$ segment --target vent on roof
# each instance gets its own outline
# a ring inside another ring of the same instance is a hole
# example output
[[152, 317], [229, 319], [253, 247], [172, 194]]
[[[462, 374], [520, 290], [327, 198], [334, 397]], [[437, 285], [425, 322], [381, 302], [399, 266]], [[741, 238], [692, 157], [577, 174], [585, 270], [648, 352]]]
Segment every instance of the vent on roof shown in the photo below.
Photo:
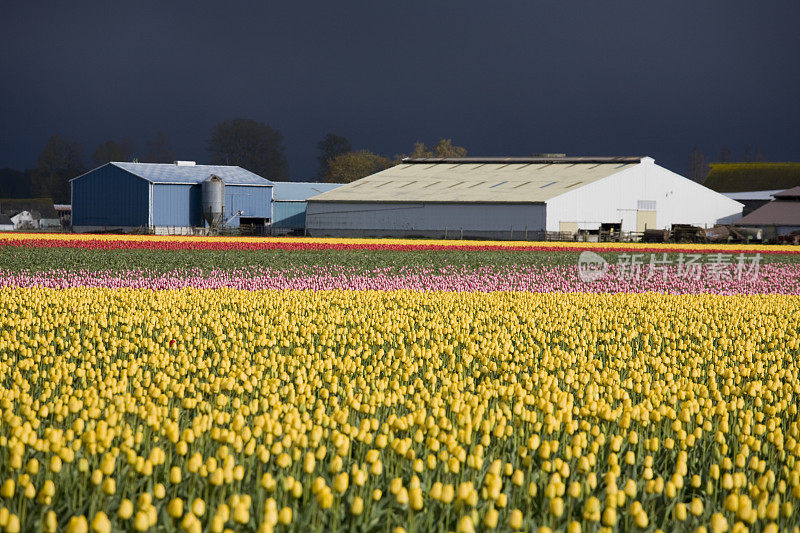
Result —
[[469, 188], [473, 188], [477, 187], [486, 183], [486, 181], [480, 181], [469, 187]]
[[441, 182], [439, 181], [434, 181], [424, 187], [424, 188], [428, 188], [437, 184]]
[[467, 182], [463, 181], [462, 181], [451, 185], [449, 188], [454, 188], [459, 186]]
[[178, 160], [174, 161], [174, 164], [178, 166], [196, 166], [196, 162], [194, 161], [187, 161]]
[[526, 181], [528, 182], [524, 182], [514, 187], [515, 188], [519, 188], [530, 184], [533, 181]]
[[581, 181], [577, 182], [576, 182], [564, 188], [570, 188], [580, 184], [581, 183], [583, 182]]
[[540, 186], [540, 188], [543, 188], [548, 187], [558, 182], [555, 181], [553, 181], [544, 185]]
[[501, 182], [496, 184], [489, 187], [490, 188], [494, 188], [504, 184], [508, 182], [507, 181], [503, 181]]

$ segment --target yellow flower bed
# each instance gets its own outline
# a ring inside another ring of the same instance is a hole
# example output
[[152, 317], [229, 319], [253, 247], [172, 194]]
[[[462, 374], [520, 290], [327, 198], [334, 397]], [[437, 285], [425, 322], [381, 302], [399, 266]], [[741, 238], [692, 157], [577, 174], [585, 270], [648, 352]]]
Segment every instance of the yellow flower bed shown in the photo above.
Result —
[[526, 529], [594, 530], [601, 527], [678, 530], [789, 529], [797, 527], [800, 496], [799, 343], [800, 299], [785, 296], [633, 295], [395, 292], [254, 292], [227, 290], [146, 291], [95, 289], [0, 289], [0, 525], [5, 531], [222, 530], [266, 531], [288, 527], [304, 531], [360, 528], [433, 530]]

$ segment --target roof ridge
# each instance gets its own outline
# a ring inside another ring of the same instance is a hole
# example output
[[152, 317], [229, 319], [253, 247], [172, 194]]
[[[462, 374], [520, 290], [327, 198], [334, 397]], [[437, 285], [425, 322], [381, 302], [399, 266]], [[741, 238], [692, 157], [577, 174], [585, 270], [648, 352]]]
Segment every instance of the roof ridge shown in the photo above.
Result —
[[526, 163], [595, 163], [599, 164], [606, 163], [639, 163], [647, 156], [581, 156], [567, 157], [563, 157], [445, 157], [413, 158], [409, 157], [402, 159], [403, 163], [413, 164], [426, 163], [430, 164], [441, 163], [461, 164], [478, 163], [494, 163], [503, 164]]

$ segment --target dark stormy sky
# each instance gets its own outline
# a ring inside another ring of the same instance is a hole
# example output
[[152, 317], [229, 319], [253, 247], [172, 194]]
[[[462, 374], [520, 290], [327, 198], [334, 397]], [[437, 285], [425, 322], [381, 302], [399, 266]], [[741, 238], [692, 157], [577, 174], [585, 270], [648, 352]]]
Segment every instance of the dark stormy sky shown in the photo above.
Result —
[[239, 116], [265, 121], [283, 133], [293, 179], [309, 178], [316, 172], [316, 142], [329, 130], [347, 136], [355, 145], [389, 155], [408, 151], [414, 140], [429, 142], [448, 136], [475, 155], [527, 155], [538, 152], [564, 152], [570, 155], [650, 155], [673, 171], [686, 172], [688, 152], [696, 144], [713, 159], [726, 143], [739, 158], [748, 144], [773, 160], [800, 160], [800, 31], [800, 3], [794, 1], [671, 0], [667, 2], [633, 1], [354, 1], [326, 2], [84, 1], [72, 2], [3, 2], [0, 18], [0, 166], [32, 167], [47, 137], [55, 132], [81, 140], [88, 160], [98, 141], [128, 137], [140, 147], [160, 129], [171, 138], [181, 159], [207, 160], [206, 141], [215, 122]]

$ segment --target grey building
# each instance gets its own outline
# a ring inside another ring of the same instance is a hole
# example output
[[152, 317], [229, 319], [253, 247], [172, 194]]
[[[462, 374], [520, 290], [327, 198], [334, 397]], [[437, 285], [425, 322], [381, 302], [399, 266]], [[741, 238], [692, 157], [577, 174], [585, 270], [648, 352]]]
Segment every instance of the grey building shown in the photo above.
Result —
[[649, 157], [577, 157], [550, 156], [519, 158], [437, 158], [405, 159], [401, 164], [308, 199], [307, 230], [311, 236], [448, 237], [507, 239], [541, 238], [547, 233], [572, 234], [609, 227], [623, 232], [640, 233], [647, 229], [662, 229], [678, 223], [709, 227], [741, 218], [742, 204], [659, 166]]
[[299, 182], [273, 182], [272, 225], [272, 232], [276, 234], [295, 233], [304, 231], [306, 226], [306, 211], [308, 198], [333, 190], [342, 185], [334, 183]]

